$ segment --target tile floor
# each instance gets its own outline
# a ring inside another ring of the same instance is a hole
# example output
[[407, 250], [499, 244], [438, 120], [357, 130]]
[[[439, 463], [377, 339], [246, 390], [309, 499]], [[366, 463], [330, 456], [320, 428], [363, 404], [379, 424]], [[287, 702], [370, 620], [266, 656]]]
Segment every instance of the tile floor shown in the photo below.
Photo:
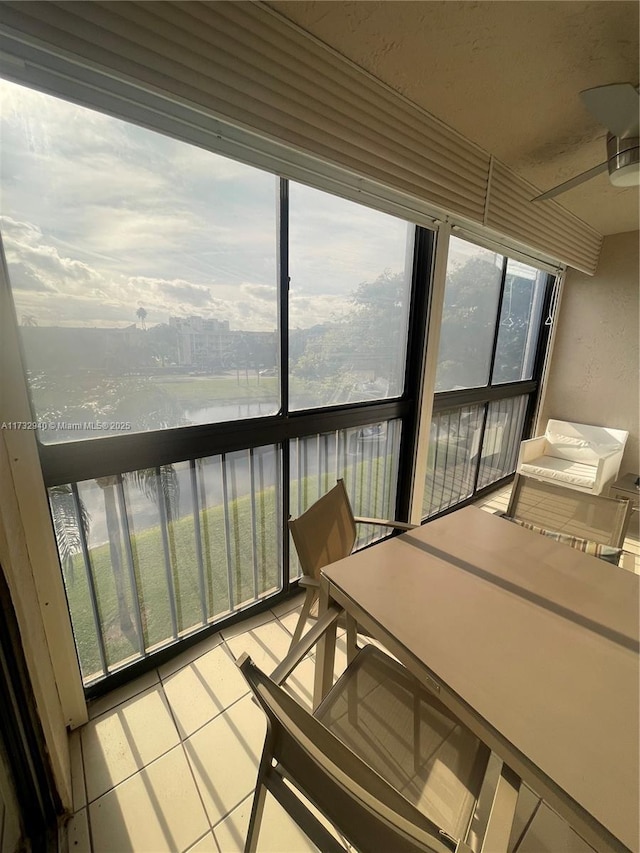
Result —
[[[267, 673], [286, 655], [303, 597], [299, 596], [207, 639], [152, 672], [90, 704], [90, 722], [70, 735], [74, 810], [68, 829], [69, 850], [78, 853], [168, 853], [229, 853], [242, 850], [265, 728], [264, 716], [255, 705], [233, 660], [246, 650]], [[303, 853], [314, 848], [273, 799], [269, 797], [259, 843], [261, 851]], [[589, 848], [554, 822], [553, 813], [540, 809], [519, 852], [539, 853], [542, 843], [536, 832], [554, 831], [553, 853], [581, 853]], [[314, 661], [305, 660], [290, 679], [290, 689], [302, 701], [310, 706]], [[509, 492], [494, 494], [483, 506], [486, 510], [505, 509]], [[344, 649], [337, 654], [336, 669], [345, 668]], [[639, 562], [638, 538], [627, 543]]]
[[[90, 705], [90, 722], [71, 735], [75, 812], [68, 828], [70, 851], [101, 853], [177, 851], [234, 851], [243, 849], [257, 767], [265, 733], [264, 717], [252, 701], [234, 659], [246, 650], [263, 669], [271, 671], [287, 652], [301, 601], [299, 597], [209, 638], [163, 666]], [[276, 803], [269, 801], [260, 842], [265, 851], [305, 851], [314, 849]], [[313, 661], [304, 661], [291, 680], [291, 690], [310, 706]]]

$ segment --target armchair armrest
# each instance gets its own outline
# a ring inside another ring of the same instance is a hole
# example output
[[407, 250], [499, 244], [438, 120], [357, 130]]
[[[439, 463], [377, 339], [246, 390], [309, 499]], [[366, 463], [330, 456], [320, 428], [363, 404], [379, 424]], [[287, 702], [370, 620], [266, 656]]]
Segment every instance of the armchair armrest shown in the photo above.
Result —
[[600, 457], [597, 467], [594, 492], [601, 494], [605, 486], [616, 478], [620, 467], [623, 451], [619, 449], [616, 449]]
[[517, 470], [522, 463], [528, 462], [538, 457], [545, 455], [547, 447], [547, 440], [543, 435], [532, 439], [521, 441], [518, 459]]
[[354, 520], [357, 523], [361, 523], [382, 526], [408, 531], [420, 526], [411, 523], [392, 520], [385, 520], [366, 517], [355, 517]]

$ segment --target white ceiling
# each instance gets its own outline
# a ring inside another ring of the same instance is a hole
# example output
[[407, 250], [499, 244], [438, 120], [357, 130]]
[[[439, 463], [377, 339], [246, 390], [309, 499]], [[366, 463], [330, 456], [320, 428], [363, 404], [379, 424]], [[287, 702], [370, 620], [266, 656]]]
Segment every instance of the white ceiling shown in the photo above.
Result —
[[[268, 5], [485, 149], [544, 191], [606, 159], [606, 130], [584, 109], [578, 95], [582, 89], [616, 82], [630, 82], [639, 85], [639, 2], [560, 0], [443, 0], [360, 0], [354, 3], [337, 0], [273, 0]], [[639, 229], [639, 189], [614, 189], [605, 173], [557, 198], [559, 202], [604, 235]]]

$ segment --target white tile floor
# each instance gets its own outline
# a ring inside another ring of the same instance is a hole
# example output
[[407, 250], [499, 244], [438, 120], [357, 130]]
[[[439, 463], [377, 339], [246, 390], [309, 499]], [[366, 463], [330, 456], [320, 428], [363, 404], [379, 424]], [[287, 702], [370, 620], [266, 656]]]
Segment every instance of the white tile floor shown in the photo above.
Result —
[[[302, 600], [300, 596], [203, 641], [168, 663], [91, 704], [90, 722], [70, 736], [73, 782], [74, 814], [68, 826], [69, 849], [78, 853], [150, 853], [190, 851], [224, 853], [242, 850], [265, 727], [263, 715], [251, 700], [244, 680], [233, 660], [246, 650], [258, 664], [269, 673], [286, 654]], [[315, 849], [276, 803], [269, 798], [259, 848], [274, 853], [300, 853]], [[297, 669], [291, 681], [291, 690], [306, 704], [310, 705], [314, 662], [306, 661]], [[556, 827], [552, 852], [583, 853], [572, 834], [562, 841], [562, 831]], [[509, 490], [493, 495], [482, 507], [488, 510], [505, 509]], [[541, 809], [529, 832], [547, 831], [554, 821]], [[532, 853], [542, 848], [538, 836], [527, 844]], [[638, 537], [624, 544], [638, 556]], [[337, 668], [344, 664], [344, 653], [337, 655]]]
[[[71, 736], [75, 813], [69, 825], [70, 851], [104, 853], [179, 851], [242, 851], [259, 757], [265, 734], [264, 716], [249, 697], [247, 686], [233, 660], [245, 650], [265, 669], [270, 672], [287, 652], [301, 596], [208, 639], [153, 672], [93, 703], [90, 709], [91, 721]], [[270, 803], [261, 838], [265, 851], [304, 851], [314, 849], [276, 803]], [[303, 663], [293, 682], [296, 694], [310, 705], [313, 670], [312, 661]]]

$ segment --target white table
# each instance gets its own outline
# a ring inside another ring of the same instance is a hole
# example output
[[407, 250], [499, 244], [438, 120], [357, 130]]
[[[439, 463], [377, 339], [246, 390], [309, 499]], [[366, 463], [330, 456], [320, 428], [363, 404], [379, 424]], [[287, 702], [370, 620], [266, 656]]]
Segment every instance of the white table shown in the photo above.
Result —
[[[378, 638], [528, 784], [599, 851], [638, 850], [639, 822], [639, 577], [470, 506], [324, 568], [320, 606], [333, 599], [373, 636]], [[335, 637], [331, 632], [319, 647], [316, 674], [316, 701], [327, 691], [332, 674]]]

